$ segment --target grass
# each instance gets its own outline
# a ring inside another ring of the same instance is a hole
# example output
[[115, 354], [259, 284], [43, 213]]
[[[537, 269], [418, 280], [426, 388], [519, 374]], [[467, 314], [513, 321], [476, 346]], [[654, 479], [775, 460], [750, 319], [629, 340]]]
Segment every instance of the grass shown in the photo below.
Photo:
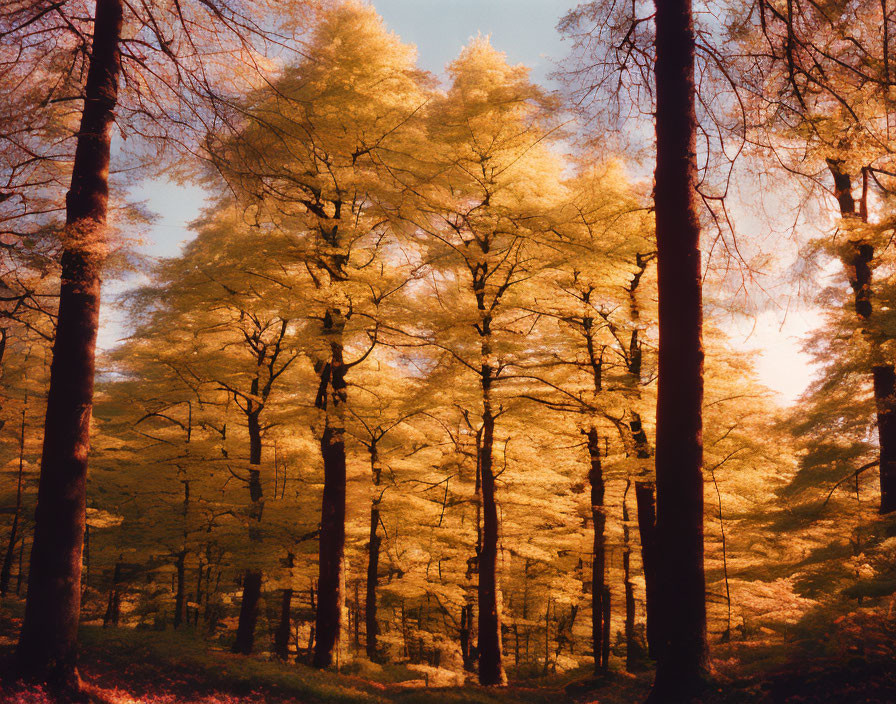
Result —
[[[137, 630], [126, 628], [103, 628], [88, 625], [81, 628], [81, 672], [93, 701], [108, 704], [430, 704], [580, 704], [632, 704], [643, 701], [650, 686], [650, 673], [635, 675], [615, 671], [596, 679], [583, 670], [511, 683], [507, 688], [485, 688], [474, 685], [440, 688], [419, 686], [419, 674], [398, 663], [379, 667], [358, 663], [338, 672], [324, 672], [299, 664], [286, 664], [258, 657], [238, 656], [189, 632]], [[859, 638], [867, 645], [861, 657], [846, 653], [798, 657], [791, 643], [717, 645], [714, 651], [719, 671], [705, 693], [704, 704], [776, 704], [780, 702], [816, 702], [820, 704], [854, 704], [896, 701], [896, 672], [892, 666], [892, 624], [873, 634], [865, 624]], [[0, 656], [9, 663], [20, 623], [21, 603], [6, 600], [0, 613]], [[49, 701], [38, 689], [0, 683], [0, 703], [43, 704]], [[872, 647], [877, 640], [889, 647], [875, 652]]]

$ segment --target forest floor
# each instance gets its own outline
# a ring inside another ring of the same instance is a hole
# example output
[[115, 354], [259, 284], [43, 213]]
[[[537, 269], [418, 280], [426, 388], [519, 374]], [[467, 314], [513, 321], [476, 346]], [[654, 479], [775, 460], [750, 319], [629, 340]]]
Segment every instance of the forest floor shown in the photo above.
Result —
[[[80, 669], [90, 701], [106, 704], [434, 704], [629, 704], [643, 701], [650, 687], [650, 673], [634, 675], [616, 671], [599, 680], [590, 679], [583, 670], [516, 682], [505, 688], [484, 688], [469, 684], [462, 687], [422, 687], [419, 673], [398, 665], [353, 674], [318, 671], [305, 666], [234, 655], [199, 639], [180, 633], [86, 626], [82, 629]], [[760, 653], [752, 652], [747, 667], [735, 655], [737, 646], [725, 646], [714, 653], [723, 663], [705, 696], [705, 704], [763, 703], [776, 704], [780, 702], [832, 704], [896, 703], [896, 670], [890, 657], [812, 658], [785, 656], [780, 645]], [[43, 704], [50, 701], [40, 690], [9, 682], [7, 665], [5, 683], [0, 681], [0, 703]], [[0, 615], [0, 660], [9, 664], [19, 623], [5, 605]]]

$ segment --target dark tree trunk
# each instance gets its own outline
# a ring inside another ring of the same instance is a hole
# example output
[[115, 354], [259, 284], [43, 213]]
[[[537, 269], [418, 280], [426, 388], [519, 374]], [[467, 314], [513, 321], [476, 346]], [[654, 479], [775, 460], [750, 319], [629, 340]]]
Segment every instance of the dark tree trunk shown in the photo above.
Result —
[[257, 623], [259, 604], [261, 593], [262, 571], [254, 569], [246, 569], [243, 581], [243, 589], [236, 640], [232, 649], [234, 653], [247, 655], [251, 653], [254, 647], [255, 628]]
[[341, 629], [341, 612], [343, 599], [342, 586], [345, 534], [346, 464], [343, 430], [326, 426], [321, 441], [325, 477], [322, 506], [319, 560], [318, 604], [316, 623], [316, 643], [313, 665], [319, 668], [327, 668], [332, 664]]
[[61, 265], [61, 288], [47, 404], [43, 449], [25, 613], [17, 653], [20, 674], [49, 682], [53, 687], [80, 688], [76, 664], [89, 439], [93, 394], [96, 339], [99, 321], [100, 288], [108, 204], [108, 178], [112, 130], [120, 70], [119, 44], [123, 19], [122, 0], [97, 0], [92, 46], [70, 188], [66, 198], [66, 224]]
[[374, 495], [371, 507], [368, 549], [368, 560], [366, 586], [365, 615], [366, 639], [366, 654], [370, 660], [376, 662], [379, 658], [377, 639], [379, 632], [379, 628], [377, 620], [377, 601], [378, 569], [381, 543], [381, 539], [378, 534], [378, 528], [380, 520], [380, 512], [379, 508], [382, 496], [379, 492], [381, 481], [381, 469], [379, 463], [377, 445], [374, 439], [369, 446], [374, 488]]
[[20, 433], [19, 454], [17, 481], [16, 500], [10, 534], [0, 574], [0, 596], [5, 597], [8, 591], [12, 567], [15, 557], [15, 548], [18, 538], [18, 530], [22, 504], [23, 477], [24, 467], [24, 452], [26, 421], [26, 409], [22, 408], [22, 413]]
[[607, 672], [609, 662], [611, 626], [611, 593], [609, 587], [605, 585], [603, 591], [601, 604], [602, 606], [603, 626], [601, 654], [601, 669]]
[[465, 670], [472, 672], [475, 668], [475, 659], [471, 645], [472, 641], [471, 633], [473, 617], [472, 613], [473, 609], [471, 604], [467, 603], [461, 607], [459, 636], [461, 652]]
[[185, 603], [185, 570], [186, 552], [182, 551], [177, 554], [175, 563], [176, 573], [176, 586], [173, 625], [174, 629], [178, 629], [182, 624], [184, 619]]
[[184, 498], [182, 506], [182, 550], [177, 554], [175, 564], [177, 581], [175, 597], [175, 606], [173, 624], [174, 628], [178, 629], [182, 623], [185, 615], [186, 563], [187, 553], [189, 504], [190, 500], [190, 480], [183, 480], [184, 490]]
[[[310, 661], [312, 659], [315, 645], [315, 623], [313, 620], [309, 627], [309, 635], [307, 649]], [[309, 587], [310, 609], [313, 614], [317, 614], [317, 608], [315, 596], [315, 588], [313, 584]]]
[[282, 589], [281, 608], [280, 618], [275, 637], [274, 648], [275, 654], [280, 660], [285, 661], [288, 659], [289, 647], [289, 641], [291, 630], [291, 604], [293, 592], [291, 588]]
[[657, 593], [659, 589], [658, 578], [656, 567], [656, 518], [654, 492], [655, 488], [652, 482], [640, 481], [635, 483], [637, 515], [641, 548], [642, 566], [645, 579], [646, 603], [646, 633], [649, 655], [655, 658], [659, 642], [656, 631], [658, 622], [656, 613], [658, 598]]
[[482, 546], [478, 567], [479, 580], [478, 587], [478, 625], [479, 681], [481, 685], [498, 685], [506, 683], [502, 662], [500, 620], [497, 597], [498, 518], [493, 467], [494, 420], [490, 408], [486, 406], [483, 421], [482, 443], [480, 450], [481, 493], [483, 517]]
[[[262, 538], [260, 526], [263, 512], [263, 495], [259, 468], [262, 452], [260, 418], [260, 408], [251, 408], [247, 416], [247, 422], [250, 443], [248, 488], [250, 497], [249, 518], [249, 539], [255, 550], [260, 550]], [[250, 568], [245, 573], [237, 633], [232, 652], [249, 655], [253, 652], [261, 592], [262, 570]], [[252, 381], [252, 394], [258, 395], [258, 377]]]
[[685, 701], [699, 694], [707, 673], [707, 654], [703, 527], [702, 428], [703, 369], [700, 228], [696, 204], [696, 124], [694, 70], [695, 42], [691, 0], [656, 0], [656, 164], [654, 196], [658, 253], [659, 345], [656, 460], [657, 490], [657, 558], [662, 591], [658, 591], [659, 647], [652, 701]]
[[592, 644], [595, 673], [602, 670], [602, 658], [604, 631], [604, 603], [606, 560], [605, 537], [606, 516], [604, 509], [605, 486], [600, 451], [600, 438], [596, 427], [592, 426], [587, 433], [587, 444], [590, 462], [588, 477], [591, 488], [591, 509], [593, 525], [592, 572]]
[[342, 619], [346, 497], [346, 457], [344, 433], [344, 405], [346, 401], [346, 388], [342, 336], [344, 320], [339, 310], [327, 312], [324, 322], [324, 332], [331, 340], [331, 361], [322, 368], [321, 383], [323, 394], [319, 392], [317, 405], [325, 411], [325, 424], [320, 443], [324, 467], [324, 485], [322, 501], [319, 553], [318, 605], [316, 620], [316, 639], [313, 666], [323, 669], [331, 666], [340, 635]]
[[631, 480], [628, 479], [623, 497], [623, 574], [625, 601], [625, 618], [624, 631], [626, 643], [626, 670], [632, 672], [639, 670], [643, 662], [643, 650], [635, 633], [635, 624], [636, 612], [634, 590], [631, 572], [631, 552], [630, 517], [627, 500], [628, 494], [631, 487]]
[[25, 544], [26, 540], [23, 534], [18, 556], [18, 571], [16, 579], [16, 595], [19, 596], [25, 579], [24, 559], [25, 549]]
[[896, 511], [896, 372], [893, 365], [881, 365], [873, 367], [874, 394], [877, 407], [878, 429], [880, 444], [880, 484], [881, 498], [880, 513], [885, 514]]
[[106, 610], [103, 620], [103, 627], [107, 628], [110, 624], [117, 627], [119, 624], [120, 618], [121, 586], [123, 565], [120, 561], [116, 563], [113, 573]]

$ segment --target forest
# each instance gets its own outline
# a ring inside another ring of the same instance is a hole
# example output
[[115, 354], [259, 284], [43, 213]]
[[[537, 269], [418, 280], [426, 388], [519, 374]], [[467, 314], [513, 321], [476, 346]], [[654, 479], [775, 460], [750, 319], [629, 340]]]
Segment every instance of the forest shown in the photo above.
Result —
[[[0, 702], [89, 702], [165, 704], [364, 703], [896, 702], [896, 39], [896, 0], [481, 0], [521, 24], [552, 16], [531, 56], [551, 55], [547, 71], [514, 60], [519, 43], [468, 32], [437, 69], [419, 59], [473, 4], [419, 0], [434, 16], [418, 47], [392, 29], [372, 0], [3, 0], [0, 23]], [[800, 314], [813, 321], [789, 357], [782, 342]], [[774, 321], [759, 347], [748, 339], [761, 319]]]

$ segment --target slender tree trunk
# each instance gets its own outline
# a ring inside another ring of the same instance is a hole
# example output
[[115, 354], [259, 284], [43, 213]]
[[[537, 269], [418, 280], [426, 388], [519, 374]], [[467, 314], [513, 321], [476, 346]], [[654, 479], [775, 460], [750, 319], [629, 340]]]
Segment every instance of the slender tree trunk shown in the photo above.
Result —
[[706, 678], [707, 654], [703, 529], [702, 424], [703, 370], [700, 228], [696, 205], [696, 124], [694, 70], [695, 42], [691, 0], [656, 0], [656, 143], [657, 157], [654, 194], [658, 251], [659, 333], [659, 360], [656, 459], [657, 489], [657, 558], [662, 590], [658, 592], [659, 643], [656, 678], [650, 701], [686, 701], [698, 695]]
[[591, 488], [591, 509], [593, 525], [592, 568], [592, 644], [595, 673], [602, 670], [601, 655], [603, 648], [604, 626], [604, 607], [603, 603], [605, 587], [606, 559], [605, 538], [606, 517], [604, 503], [605, 488], [600, 451], [600, 438], [596, 427], [592, 425], [587, 431], [587, 444], [590, 462], [588, 477]]
[[109, 594], [106, 611], [103, 620], [103, 627], [107, 628], [110, 624], [117, 627], [120, 620], [120, 608], [121, 596], [120, 591], [123, 566], [119, 559], [114, 568]]
[[25, 613], [17, 651], [20, 674], [49, 682], [53, 688], [80, 689], [77, 667], [77, 633], [80, 610], [80, 584], [86, 499], [86, 484], [95, 361], [95, 349], [99, 318], [101, 271], [104, 257], [111, 139], [120, 70], [119, 45], [123, 19], [122, 0], [97, 0], [91, 53], [70, 188], [66, 200], [66, 224], [61, 265], [61, 288], [47, 405], [43, 449]]
[[18, 570], [16, 578], [16, 595], [19, 596], [25, 579], [24, 558], [26, 537], [23, 535], [19, 550], [18, 559]]
[[322, 669], [331, 666], [340, 635], [342, 621], [346, 496], [346, 457], [344, 433], [344, 405], [347, 400], [342, 335], [345, 321], [340, 310], [327, 311], [324, 322], [324, 334], [331, 339], [331, 358], [322, 373], [322, 393], [318, 394], [318, 406], [325, 411], [325, 424], [320, 443], [324, 467], [324, 485], [322, 501], [319, 559], [318, 604], [316, 622], [316, 641], [313, 665]]
[[652, 482], [640, 481], [635, 483], [636, 506], [641, 546], [642, 567], [645, 579], [646, 602], [646, 633], [649, 655], [655, 658], [659, 643], [657, 632], [658, 621], [656, 613], [658, 598], [657, 593], [660, 587], [656, 567], [656, 535], [655, 488]]
[[291, 630], [291, 604], [293, 592], [292, 588], [286, 588], [282, 590], [281, 605], [281, 611], [279, 623], [275, 636], [275, 641], [274, 646], [275, 654], [280, 660], [285, 661], [288, 659], [289, 649], [289, 641]]
[[26, 408], [23, 407], [21, 415], [20, 442], [17, 481], [16, 500], [10, 534], [0, 574], [0, 596], [5, 597], [8, 591], [12, 567], [15, 556], [15, 548], [18, 537], [18, 529], [22, 505], [22, 498], [24, 463], [24, 452], [26, 421]]
[[186, 552], [182, 551], [177, 554], [175, 563], [176, 571], [176, 583], [175, 602], [173, 624], [174, 629], [178, 629], [183, 624], [185, 605], [185, 570]]
[[[260, 417], [260, 408], [250, 407], [250, 411], [247, 415], [247, 423], [250, 444], [249, 451], [249, 470], [248, 486], [250, 498], [249, 519], [249, 539], [255, 550], [260, 550], [262, 539], [260, 525], [263, 512], [263, 495], [259, 469], [262, 451]], [[261, 596], [262, 570], [254, 568], [248, 568], [245, 573], [237, 633], [232, 652], [247, 655], [253, 653], [255, 634], [259, 610], [259, 603]], [[253, 379], [251, 388], [253, 395], [258, 395], [258, 377]]]
[[190, 485], [189, 480], [183, 480], [184, 490], [184, 498], [182, 506], [182, 547], [176, 558], [175, 562], [177, 583], [175, 597], [175, 605], [173, 623], [174, 629], [178, 629], [182, 623], [185, 615], [186, 566], [188, 531], [188, 520], [190, 496]]
[[479, 659], [479, 680], [481, 685], [499, 685], [507, 683], [502, 662], [500, 622], [497, 593], [498, 518], [493, 467], [494, 420], [490, 408], [486, 407], [483, 419], [482, 445], [480, 455], [481, 491], [483, 514], [482, 549], [479, 561], [478, 603], [479, 607], [478, 629]]
[[[307, 648], [309, 656], [309, 659], [313, 658], [313, 654], [315, 645], [315, 623], [313, 620], [309, 627], [309, 635]], [[310, 608], [311, 612], [315, 614], [317, 613], [317, 608], [315, 596], [315, 588], [313, 582], [309, 588]]]
[[601, 669], [607, 672], [609, 663], [611, 624], [611, 593], [608, 585], [604, 585], [602, 600], [601, 602], [603, 611], [603, 632], [601, 654]]
[[623, 573], [625, 600], [625, 627], [626, 653], [626, 671], [633, 672], [641, 668], [643, 657], [642, 648], [635, 635], [635, 621], [636, 615], [634, 589], [631, 573], [631, 555], [630, 516], [628, 508], [627, 497], [632, 484], [629, 478], [623, 496]]
[[371, 507], [368, 549], [368, 560], [366, 584], [365, 615], [366, 637], [366, 654], [370, 660], [376, 662], [379, 658], [377, 639], [379, 632], [379, 628], [377, 620], [377, 600], [378, 570], [381, 542], [378, 530], [380, 519], [380, 512], [379, 508], [382, 497], [379, 489], [381, 482], [381, 468], [379, 464], [377, 444], [373, 439], [369, 447], [371, 466], [373, 475], [374, 495]]
[[469, 602], [461, 606], [459, 637], [461, 652], [465, 670], [473, 672], [475, 668], [475, 659], [472, 646], [472, 638], [473, 606]]

